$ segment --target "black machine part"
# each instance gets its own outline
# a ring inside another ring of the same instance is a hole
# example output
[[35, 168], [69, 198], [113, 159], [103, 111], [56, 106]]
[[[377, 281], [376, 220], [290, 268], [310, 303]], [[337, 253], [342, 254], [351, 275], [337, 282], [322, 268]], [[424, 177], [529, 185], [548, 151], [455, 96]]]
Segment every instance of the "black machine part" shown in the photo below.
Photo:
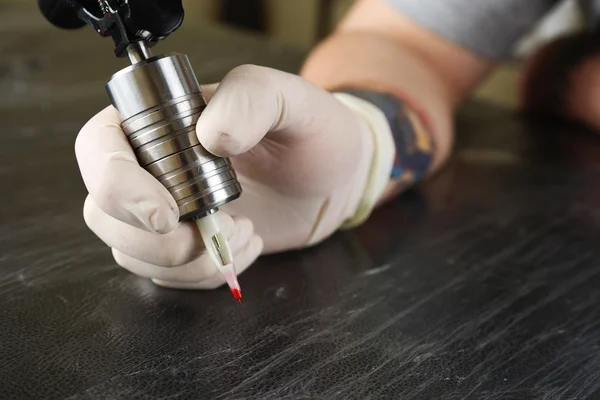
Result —
[[116, 57], [126, 57], [129, 45], [139, 41], [144, 41], [147, 46], [153, 46], [156, 42], [165, 38], [181, 26], [184, 16], [182, 0], [38, 0], [39, 7], [43, 15], [54, 25], [63, 29], [77, 29], [89, 25], [99, 34], [104, 37], [112, 36]]

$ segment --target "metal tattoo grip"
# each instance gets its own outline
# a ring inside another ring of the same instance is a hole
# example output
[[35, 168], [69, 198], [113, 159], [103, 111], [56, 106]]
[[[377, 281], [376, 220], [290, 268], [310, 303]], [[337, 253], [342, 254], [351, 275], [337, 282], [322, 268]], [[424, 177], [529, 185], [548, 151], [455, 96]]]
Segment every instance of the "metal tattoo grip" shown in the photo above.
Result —
[[123, 128], [141, 166], [153, 175], [171, 194], [178, 204], [181, 221], [202, 217], [215, 212], [218, 207], [239, 197], [242, 190], [229, 160], [212, 155], [203, 148], [197, 139], [195, 126], [206, 105], [201, 89], [186, 55], [174, 54], [145, 58], [147, 54], [143, 48], [129, 56], [135, 63], [114, 74], [106, 85], [112, 103], [121, 115]]

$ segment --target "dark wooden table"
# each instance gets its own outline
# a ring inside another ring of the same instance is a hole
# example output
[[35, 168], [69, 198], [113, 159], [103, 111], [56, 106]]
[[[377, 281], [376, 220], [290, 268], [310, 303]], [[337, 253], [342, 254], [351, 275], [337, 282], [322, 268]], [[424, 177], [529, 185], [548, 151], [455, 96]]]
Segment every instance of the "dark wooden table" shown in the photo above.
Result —
[[[161, 289], [116, 267], [107, 248], [85, 226], [81, 213], [85, 192], [74, 158], [73, 145], [76, 134], [85, 121], [107, 103], [103, 82], [124, 63], [113, 59], [110, 44], [88, 31], [72, 34], [48, 28], [29, 5], [0, 4], [0, 338], [0, 398], [37, 399], [243, 399], [596, 399], [600, 398], [600, 162], [600, 140], [577, 127], [548, 122], [527, 122], [506, 111], [470, 103], [460, 115], [458, 145], [453, 159], [438, 176], [375, 213], [368, 223], [353, 232], [342, 233], [314, 249], [263, 258], [241, 277], [246, 301], [240, 308], [225, 290], [194, 292]], [[252, 62], [295, 72], [303, 57], [302, 52], [219, 28], [189, 26], [162, 45], [189, 53], [201, 81], [216, 81], [235, 65]], [[28, 25], [17, 22], [26, 16]]]

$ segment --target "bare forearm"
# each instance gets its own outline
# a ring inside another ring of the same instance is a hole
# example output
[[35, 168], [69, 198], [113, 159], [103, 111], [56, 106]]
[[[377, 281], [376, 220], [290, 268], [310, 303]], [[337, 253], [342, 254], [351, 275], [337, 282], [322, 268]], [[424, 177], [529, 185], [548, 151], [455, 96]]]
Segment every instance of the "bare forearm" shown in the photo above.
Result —
[[415, 107], [421, 108], [435, 134], [436, 150], [434, 166], [438, 167], [448, 154], [452, 138], [452, 103], [439, 77], [428, 68], [427, 64], [389, 40], [376, 34], [361, 32], [342, 33], [334, 35], [317, 47], [308, 58], [301, 72], [305, 78], [328, 90], [352, 87], [402, 94]]
[[[408, 108], [418, 115], [417, 129], [426, 129], [432, 138], [434, 150], [427, 174], [435, 173], [449, 156], [453, 140], [453, 114], [456, 107], [470, 92], [473, 88], [493, 68], [490, 63], [423, 29], [397, 13], [380, 0], [358, 0], [337, 29], [330, 37], [314, 49], [306, 61], [301, 73], [307, 79], [328, 90], [337, 90], [341, 88], [357, 88], [387, 93], [403, 100]], [[406, 183], [401, 179], [392, 179], [384, 200], [396, 194]]]
[[[384, 37], [371, 33], [353, 32], [336, 34], [320, 45], [309, 57], [301, 73], [307, 79], [328, 90], [336, 90], [342, 88], [360, 88], [397, 94], [408, 102], [409, 107], [419, 109], [422, 122], [430, 131], [435, 147], [428, 173], [432, 173], [439, 168], [448, 157], [451, 147], [453, 134], [452, 121], [452, 101], [439, 77], [428, 67], [427, 63]], [[382, 201], [394, 196], [405, 183], [403, 179], [392, 179]]]

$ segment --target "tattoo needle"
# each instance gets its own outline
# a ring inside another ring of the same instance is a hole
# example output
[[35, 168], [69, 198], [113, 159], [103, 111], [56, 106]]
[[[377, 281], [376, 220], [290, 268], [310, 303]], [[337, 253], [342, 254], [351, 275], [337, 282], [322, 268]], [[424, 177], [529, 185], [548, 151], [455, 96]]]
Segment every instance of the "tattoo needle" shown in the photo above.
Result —
[[240, 286], [238, 281], [232, 254], [229, 243], [221, 228], [219, 220], [215, 213], [210, 213], [205, 216], [195, 220], [208, 253], [211, 259], [225, 279], [234, 298], [241, 304], [242, 294]]

